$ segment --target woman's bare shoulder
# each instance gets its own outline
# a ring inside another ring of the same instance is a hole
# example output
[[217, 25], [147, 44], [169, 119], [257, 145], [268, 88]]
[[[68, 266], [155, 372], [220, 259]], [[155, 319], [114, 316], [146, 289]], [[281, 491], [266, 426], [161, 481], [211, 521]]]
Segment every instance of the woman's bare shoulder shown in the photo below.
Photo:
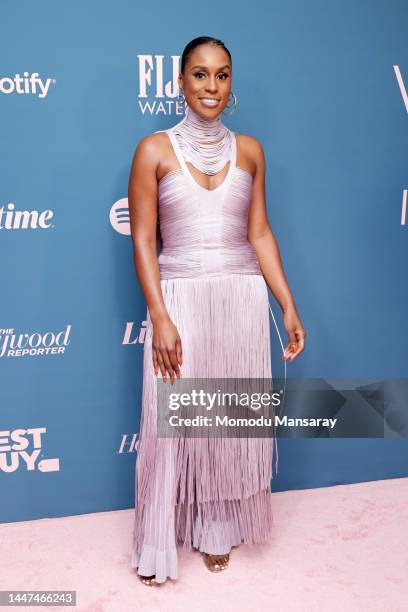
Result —
[[151, 156], [161, 156], [162, 153], [166, 151], [169, 143], [169, 139], [165, 132], [157, 131], [159, 132], [153, 132], [141, 138], [136, 147], [137, 152], [143, 153], [147, 154]]
[[264, 163], [264, 154], [261, 142], [256, 138], [247, 134], [236, 133], [237, 141], [238, 157], [237, 164], [241, 166], [243, 169], [247, 169], [254, 177], [259, 167], [260, 168]]
[[163, 166], [163, 160], [169, 159], [169, 139], [165, 132], [153, 132], [142, 137], [137, 144], [133, 157], [132, 166], [132, 171], [138, 171], [143, 175], [154, 173], [156, 177], [159, 181], [158, 171]]
[[237, 139], [241, 147], [249, 154], [258, 155], [263, 149], [262, 144], [259, 139], [253, 136], [246, 134], [236, 132]]

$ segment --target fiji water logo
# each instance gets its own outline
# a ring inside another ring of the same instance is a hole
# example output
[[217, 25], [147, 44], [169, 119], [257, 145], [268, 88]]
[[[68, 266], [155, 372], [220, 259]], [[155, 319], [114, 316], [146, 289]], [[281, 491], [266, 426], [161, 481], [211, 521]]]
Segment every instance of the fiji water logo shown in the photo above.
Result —
[[41, 79], [38, 73], [30, 73], [25, 71], [22, 76], [18, 73], [13, 76], [6, 76], [0, 77], [0, 93], [7, 95], [11, 94], [32, 95], [41, 99], [45, 98], [49, 91], [50, 85], [56, 83], [56, 80], [52, 78]]
[[161, 114], [166, 115], [173, 115], [171, 114], [183, 115], [184, 111], [180, 106], [178, 99], [179, 92], [178, 77], [179, 72], [180, 56], [176, 55], [172, 55], [169, 61], [170, 65], [171, 79], [165, 82], [164, 75], [165, 55], [157, 55], [139, 54], [138, 59], [139, 81], [139, 108], [143, 114], [147, 113], [153, 115]]
[[28, 471], [53, 472], [60, 470], [59, 458], [48, 458], [40, 459], [43, 441], [42, 437], [47, 431], [45, 427], [37, 428], [6, 430], [0, 431], [0, 471], [6, 473], [13, 473], [20, 469], [24, 469]]
[[48, 229], [55, 226], [51, 223], [54, 213], [52, 210], [45, 210], [41, 212], [36, 210], [26, 211], [28, 210], [16, 210], [14, 203], [12, 202], [0, 208], [0, 229], [10, 230], [33, 229]]
[[109, 216], [110, 222], [113, 228], [119, 233], [123, 235], [131, 235], [130, 220], [128, 198], [121, 198], [113, 204], [110, 210]]
[[71, 343], [69, 338], [71, 331], [72, 325], [67, 325], [65, 329], [57, 333], [50, 331], [43, 333], [38, 332], [24, 333], [17, 334], [14, 329], [0, 328], [0, 357], [17, 357], [34, 356], [55, 355], [64, 354], [67, 347]]

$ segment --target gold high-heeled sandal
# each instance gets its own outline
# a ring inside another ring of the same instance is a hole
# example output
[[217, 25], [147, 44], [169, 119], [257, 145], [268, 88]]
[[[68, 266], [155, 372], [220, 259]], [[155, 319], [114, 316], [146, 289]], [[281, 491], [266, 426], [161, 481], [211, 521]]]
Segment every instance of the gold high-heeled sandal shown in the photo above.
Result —
[[229, 560], [229, 554], [221, 555], [215, 555], [206, 553], [202, 553], [204, 561], [206, 566], [211, 572], [216, 573], [220, 572], [228, 568]]
[[141, 582], [147, 586], [153, 586], [156, 584], [155, 579], [155, 575], [151, 576], [144, 576], [137, 573], [137, 575]]

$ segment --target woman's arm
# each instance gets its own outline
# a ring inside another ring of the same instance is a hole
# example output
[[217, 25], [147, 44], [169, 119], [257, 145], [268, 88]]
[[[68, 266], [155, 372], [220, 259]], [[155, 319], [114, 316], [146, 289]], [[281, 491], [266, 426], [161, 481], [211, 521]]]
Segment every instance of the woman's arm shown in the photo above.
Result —
[[175, 375], [180, 376], [179, 366], [182, 362], [181, 353], [181, 339], [166, 309], [160, 284], [160, 273], [156, 250], [157, 214], [157, 179], [156, 172], [162, 153], [160, 145], [161, 135], [152, 134], [143, 138], [139, 143], [136, 149], [131, 166], [128, 187], [128, 197], [131, 232], [133, 243], [134, 262], [136, 273], [146, 301], [153, 327], [153, 365], [156, 375], [159, 366], [165, 381], [168, 373], [173, 384]]
[[[289, 337], [289, 341], [282, 358], [292, 361], [304, 348], [306, 333], [302, 325], [283, 267], [278, 244], [270, 226], [267, 214], [265, 192], [265, 158], [262, 146], [257, 139], [245, 135], [247, 156], [255, 162], [255, 173], [253, 181], [253, 188], [248, 220], [248, 239], [255, 249], [262, 273], [274, 296], [280, 305], [283, 313], [283, 321]], [[296, 351], [292, 353], [291, 344], [296, 344]]]

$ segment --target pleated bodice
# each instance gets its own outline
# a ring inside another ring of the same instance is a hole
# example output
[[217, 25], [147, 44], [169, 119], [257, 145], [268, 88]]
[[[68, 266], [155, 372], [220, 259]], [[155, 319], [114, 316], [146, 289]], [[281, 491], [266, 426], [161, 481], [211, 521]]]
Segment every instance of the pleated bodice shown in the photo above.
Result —
[[233, 273], [262, 275], [255, 250], [247, 238], [249, 208], [252, 191], [252, 174], [236, 165], [237, 149], [236, 135], [233, 131], [232, 158], [229, 165], [228, 172], [222, 183], [213, 190], [209, 190], [200, 185], [193, 176], [187, 166], [175, 135], [171, 128], [163, 131], [167, 133], [180, 166], [166, 174], [158, 183], [158, 215], [161, 244], [158, 259], [161, 279], [188, 277], [194, 278]]

